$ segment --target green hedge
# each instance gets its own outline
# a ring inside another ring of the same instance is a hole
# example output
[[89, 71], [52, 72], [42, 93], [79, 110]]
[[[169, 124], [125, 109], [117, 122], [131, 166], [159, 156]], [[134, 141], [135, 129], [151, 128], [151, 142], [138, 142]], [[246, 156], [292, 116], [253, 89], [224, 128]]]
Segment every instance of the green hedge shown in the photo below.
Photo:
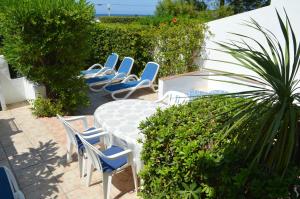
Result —
[[135, 66], [132, 72], [139, 75], [147, 62], [152, 61], [158, 62], [161, 66], [159, 73], [159, 77], [179, 74], [197, 69], [193, 62], [194, 58], [199, 55], [199, 51], [202, 46], [206, 29], [205, 25], [196, 21], [188, 21], [177, 19], [176, 23], [171, 20], [158, 26], [142, 25], [140, 23], [124, 24], [117, 23], [117, 24], [95, 23], [95, 29], [92, 33], [93, 38], [91, 41], [92, 50], [90, 59], [88, 60], [89, 64], [95, 63], [97, 62], [104, 63], [107, 57], [112, 52], [117, 52], [122, 60], [124, 56], [132, 56], [135, 60]]
[[[232, 133], [225, 136], [221, 126], [230, 119], [237, 113], [231, 110], [236, 107], [243, 106], [252, 101], [239, 98], [217, 97], [210, 97], [196, 100], [186, 105], [169, 108], [163, 111], [159, 111], [152, 117], [143, 122], [140, 127], [146, 137], [143, 143], [142, 159], [144, 163], [144, 167], [140, 174], [144, 183], [141, 192], [142, 198], [217, 198], [221, 199], [234, 198], [246, 198], [257, 199], [262, 198], [267, 199], [284, 198], [288, 197], [295, 184], [299, 185], [299, 178], [296, 177], [300, 175], [299, 168], [290, 168], [286, 178], [282, 179], [280, 175], [266, 171], [264, 167], [254, 168], [250, 169], [250, 165], [245, 159], [249, 145], [252, 141], [257, 129], [256, 115], [253, 115], [252, 123], [249, 123], [244, 126], [237, 125]], [[241, 141], [237, 135], [246, 135], [248, 139]]]
[[4, 24], [4, 42], [3, 51], [8, 62], [22, 74], [32, 81], [42, 84], [46, 86], [47, 94], [52, 103], [60, 103], [64, 112], [74, 112], [80, 106], [88, 104], [87, 91], [83, 80], [77, 77], [89, 53], [89, 38], [94, 16], [94, 8], [84, 0], [77, 1], [71, 0], [47, 0], [43, 1], [37, 0], [7, 0], [4, 12], [5, 17]]
[[93, 32], [92, 33], [92, 44], [91, 42], [92, 49], [89, 64], [98, 63], [104, 63], [108, 55], [115, 51], [120, 57], [121, 61], [125, 56], [129, 56], [135, 58], [135, 64], [133, 68], [132, 73], [138, 74], [143, 68], [148, 61], [152, 60], [152, 53], [153, 45], [151, 39], [151, 35], [146, 27], [134, 24], [109, 24], [97, 23]]
[[102, 24], [103, 23], [124, 23], [122, 24], [132, 23], [138, 21], [142, 17], [128, 16], [103, 16], [99, 17], [99, 18]]

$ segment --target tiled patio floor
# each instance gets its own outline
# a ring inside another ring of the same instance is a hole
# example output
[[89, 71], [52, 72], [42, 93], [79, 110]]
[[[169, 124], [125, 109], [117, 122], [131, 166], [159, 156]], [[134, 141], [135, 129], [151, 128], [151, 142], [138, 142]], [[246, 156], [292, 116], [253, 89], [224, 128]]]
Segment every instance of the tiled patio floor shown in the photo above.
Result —
[[[66, 139], [65, 132], [61, 124], [54, 118], [36, 118], [32, 115], [28, 104], [22, 103], [16, 105], [10, 106], [8, 111], [0, 111], [0, 165], [4, 165], [10, 168], [15, 175], [22, 191], [27, 199], [42, 199], [46, 198], [75, 199], [103, 199], [101, 179], [101, 174], [96, 171], [93, 173], [92, 185], [86, 188], [84, 180], [79, 179], [78, 161], [75, 161], [69, 164], [66, 163]], [[138, 198], [136, 193], [132, 191], [134, 187], [130, 168], [113, 177], [111, 193], [111, 198], [118, 198], [131, 199]], [[84, 109], [80, 112], [87, 114], [89, 118], [89, 123], [92, 124], [92, 111], [97, 107], [96, 102], [100, 105], [111, 100], [91, 93], [92, 103], [90, 109]], [[149, 94], [147, 95], [135, 95], [134, 97], [151, 100], [156, 99], [156, 94]], [[75, 160], [77, 155], [74, 155]]]

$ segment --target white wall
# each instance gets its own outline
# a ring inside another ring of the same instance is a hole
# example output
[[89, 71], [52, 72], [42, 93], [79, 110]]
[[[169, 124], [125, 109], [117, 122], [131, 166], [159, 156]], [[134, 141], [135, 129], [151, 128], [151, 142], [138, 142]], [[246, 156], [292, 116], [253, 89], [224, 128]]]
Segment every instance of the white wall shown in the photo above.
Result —
[[29, 81], [24, 77], [13, 79], [10, 78], [9, 69], [8, 70], [8, 65], [3, 56], [1, 56], [0, 59], [0, 86], [1, 88], [0, 93], [0, 97], [1, 105], [4, 110], [5, 106], [4, 104], [10, 104], [24, 101], [36, 98], [35, 87], [33, 83]]
[[[235, 61], [230, 55], [211, 49], [221, 49], [215, 42], [227, 42], [231, 40], [239, 39], [238, 37], [228, 33], [231, 32], [247, 35], [256, 39], [264, 45], [265, 41], [263, 40], [263, 36], [252, 29], [241, 24], [246, 20], [248, 21], [252, 18], [257, 21], [264, 27], [268, 29], [278, 37], [281, 42], [283, 39], [275, 10], [276, 7], [280, 13], [283, 13], [283, 6], [287, 12], [297, 36], [300, 40], [300, 0], [272, 0], [271, 5], [263, 8], [248, 12], [213, 21], [207, 24], [209, 28], [213, 35], [207, 42], [206, 46], [207, 52], [206, 50], [208, 60], [204, 61], [204, 68], [209, 69], [220, 70], [237, 73], [248, 74], [254, 74], [249, 71], [243, 68], [236, 66], [233, 64], [228, 64], [217, 62], [211, 60]], [[245, 87], [213, 81], [208, 81], [208, 90], [218, 89], [231, 91], [235, 91], [249, 89]], [[222, 78], [210, 77], [213, 79], [217, 79], [230, 80], [229, 78]], [[254, 43], [250, 44], [254, 46]]]
[[169, 77], [159, 79], [159, 83], [158, 98], [161, 98], [166, 92], [171, 91], [179, 91], [185, 93], [187, 93], [192, 90], [207, 90], [207, 80], [202, 78], [203, 77], [199, 76], [204, 74], [199, 71], [197, 72], [190, 73]]

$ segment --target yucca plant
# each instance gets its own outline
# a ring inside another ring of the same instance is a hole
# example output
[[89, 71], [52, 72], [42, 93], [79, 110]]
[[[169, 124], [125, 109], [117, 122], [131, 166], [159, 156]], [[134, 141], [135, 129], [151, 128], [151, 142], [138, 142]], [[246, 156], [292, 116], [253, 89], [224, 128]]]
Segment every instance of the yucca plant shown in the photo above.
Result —
[[[297, 40], [287, 13], [285, 11], [285, 19], [276, 11], [284, 42], [280, 42], [278, 38], [270, 31], [264, 28], [256, 21], [252, 19], [244, 24], [262, 34], [265, 40], [265, 44], [247, 35], [232, 33], [241, 39], [228, 42], [219, 43], [223, 52], [229, 53], [237, 62], [233, 63], [252, 71], [257, 75], [243, 75], [223, 72], [223, 75], [240, 77], [246, 80], [250, 80], [258, 83], [250, 90], [233, 94], [253, 99], [254, 103], [250, 103], [246, 106], [240, 107], [235, 116], [231, 121], [231, 126], [227, 131], [228, 134], [234, 127], [245, 124], [252, 118], [253, 112], [260, 112], [260, 127], [254, 137], [249, 148], [249, 153], [246, 160], [252, 162], [252, 165], [258, 164], [262, 164], [272, 171], [280, 172], [283, 176], [289, 165], [294, 164], [299, 165], [299, 132], [299, 108], [298, 103], [300, 99], [299, 90], [299, 83], [300, 79], [297, 75], [300, 63], [300, 44]], [[244, 83], [233, 81], [226, 81], [235, 84], [249, 85], [249, 83]], [[254, 42], [256, 46], [250, 45], [248, 41]]]

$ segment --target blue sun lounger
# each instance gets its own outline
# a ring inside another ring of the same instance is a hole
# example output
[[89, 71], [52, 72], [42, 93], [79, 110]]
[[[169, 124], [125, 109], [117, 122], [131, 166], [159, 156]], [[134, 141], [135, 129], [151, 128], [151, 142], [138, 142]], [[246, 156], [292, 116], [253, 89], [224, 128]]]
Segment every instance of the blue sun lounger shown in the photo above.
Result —
[[[84, 78], [89, 78], [99, 76], [105, 72], [105, 71], [110, 70], [114, 70], [115, 67], [117, 63], [119, 57], [118, 54], [114, 53], [112, 53], [107, 59], [103, 67], [100, 63], [98, 63], [93, 65], [89, 68], [86, 70], [81, 71], [81, 76], [82, 74]], [[99, 67], [101, 68], [96, 68]]]
[[11, 199], [25, 199], [24, 195], [23, 194], [19, 189], [18, 185], [12, 173], [7, 167], [1, 166], [0, 169], [0, 198]]
[[[103, 90], [111, 94], [112, 98], [116, 100], [122, 99], [126, 99], [134, 92], [138, 89], [143, 88], [152, 88], [154, 92], [155, 91], [153, 82], [154, 82], [159, 70], [159, 64], [158, 64], [154, 62], [148, 62], [146, 65], [144, 70], [140, 78], [139, 78], [135, 75], [130, 75], [126, 78], [120, 83], [113, 84], [104, 86]], [[116, 97], [115, 95], [119, 93], [126, 92], [127, 90], [128, 92], [124, 97], [120, 98]]]
[[119, 82], [123, 80], [130, 74], [134, 61], [134, 59], [130, 57], [125, 57], [121, 63], [119, 68], [117, 72], [111, 71], [111, 74], [97, 77], [90, 78], [85, 80], [89, 87], [91, 91], [97, 92], [102, 91], [102, 88], [98, 89], [92, 88], [95, 86], [103, 85], [105, 84], [106, 85]]

